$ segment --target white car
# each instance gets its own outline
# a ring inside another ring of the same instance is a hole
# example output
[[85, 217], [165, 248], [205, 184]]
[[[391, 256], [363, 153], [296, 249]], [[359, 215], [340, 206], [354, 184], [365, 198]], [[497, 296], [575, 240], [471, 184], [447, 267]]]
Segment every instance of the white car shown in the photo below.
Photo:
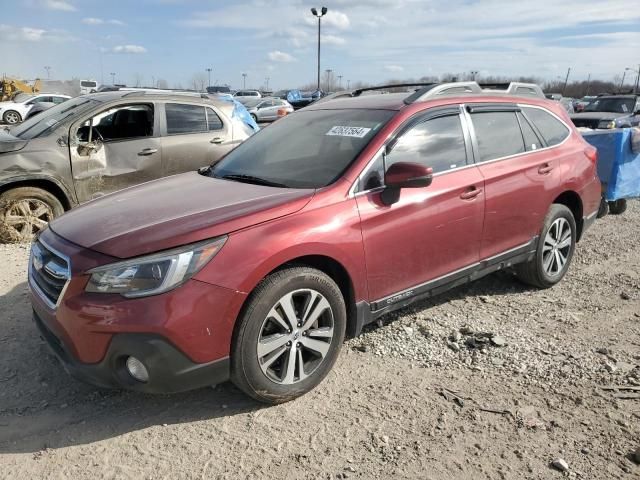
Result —
[[14, 97], [11, 101], [0, 102], [0, 119], [5, 123], [12, 125], [23, 121], [32, 107], [37, 103], [42, 102], [48, 102], [56, 104], [62, 103], [72, 97], [66, 95], [45, 93], [34, 94], [20, 93]]

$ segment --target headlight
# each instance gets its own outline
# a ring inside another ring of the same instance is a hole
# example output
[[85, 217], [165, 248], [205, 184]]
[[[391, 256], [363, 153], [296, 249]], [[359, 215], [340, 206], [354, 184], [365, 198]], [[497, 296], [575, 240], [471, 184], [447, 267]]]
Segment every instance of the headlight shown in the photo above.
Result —
[[151, 255], [98, 267], [88, 271], [91, 276], [85, 290], [94, 293], [103, 293], [120, 294], [128, 298], [133, 298], [154, 295], [166, 292], [178, 286], [190, 278], [208, 263], [220, 250], [228, 238], [224, 236], [215, 239], [197, 243]]
[[600, 129], [614, 129], [616, 128], [616, 124], [615, 120], [603, 120], [599, 122], [598, 127]]

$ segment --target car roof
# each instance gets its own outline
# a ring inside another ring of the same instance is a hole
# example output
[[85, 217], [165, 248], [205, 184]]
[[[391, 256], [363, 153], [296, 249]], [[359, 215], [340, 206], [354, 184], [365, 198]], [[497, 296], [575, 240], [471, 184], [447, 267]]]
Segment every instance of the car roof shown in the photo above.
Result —
[[83, 96], [89, 98], [103, 102], [109, 102], [121, 99], [134, 100], [154, 100], [184, 102], [191, 102], [207, 104], [211, 104], [223, 108], [226, 106], [234, 106], [233, 99], [226, 97], [219, 97], [215, 94], [206, 94], [186, 92], [182, 93], [138, 91], [134, 90], [119, 90], [115, 91], [99, 92], [85, 95]]

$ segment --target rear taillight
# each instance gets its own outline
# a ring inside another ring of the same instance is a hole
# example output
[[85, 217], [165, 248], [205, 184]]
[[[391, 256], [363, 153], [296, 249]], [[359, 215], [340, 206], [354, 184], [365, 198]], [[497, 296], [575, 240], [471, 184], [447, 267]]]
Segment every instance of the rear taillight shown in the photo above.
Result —
[[597, 148], [593, 146], [590, 145], [585, 148], [584, 152], [587, 158], [588, 158], [595, 164], [597, 163], [598, 155]]

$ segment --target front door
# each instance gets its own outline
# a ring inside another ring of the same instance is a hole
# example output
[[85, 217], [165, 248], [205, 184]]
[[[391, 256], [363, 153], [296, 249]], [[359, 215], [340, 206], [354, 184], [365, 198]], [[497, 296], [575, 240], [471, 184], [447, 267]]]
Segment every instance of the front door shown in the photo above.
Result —
[[163, 156], [163, 171], [166, 176], [195, 170], [216, 163], [234, 147], [231, 128], [212, 107], [199, 104], [177, 103], [168, 103], [164, 104], [165, 113], [164, 132], [161, 140]]
[[70, 136], [70, 151], [74, 184], [79, 201], [83, 202], [131, 186], [162, 177], [162, 153], [158, 132], [159, 124], [153, 103], [127, 103], [111, 107], [71, 127]]
[[[458, 107], [432, 112], [407, 128], [388, 148], [388, 152], [384, 161], [382, 152], [370, 168], [363, 173], [356, 198], [361, 220], [370, 298], [372, 302], [395, 296], [404, 290], [407, 296], [413, 294], [410, 290], [424, 283], [478, 262], [484, 211], [484, 187], [482, 175], [472, 161], [468, 135], [462, 128]], [[424, 188], [409, 188], [401, 190], [399, 200], [388, 207], [381, 202], [383, 162], [387, 167], [398, 161], [419, 163], [434, 168], [433, 184]]]

